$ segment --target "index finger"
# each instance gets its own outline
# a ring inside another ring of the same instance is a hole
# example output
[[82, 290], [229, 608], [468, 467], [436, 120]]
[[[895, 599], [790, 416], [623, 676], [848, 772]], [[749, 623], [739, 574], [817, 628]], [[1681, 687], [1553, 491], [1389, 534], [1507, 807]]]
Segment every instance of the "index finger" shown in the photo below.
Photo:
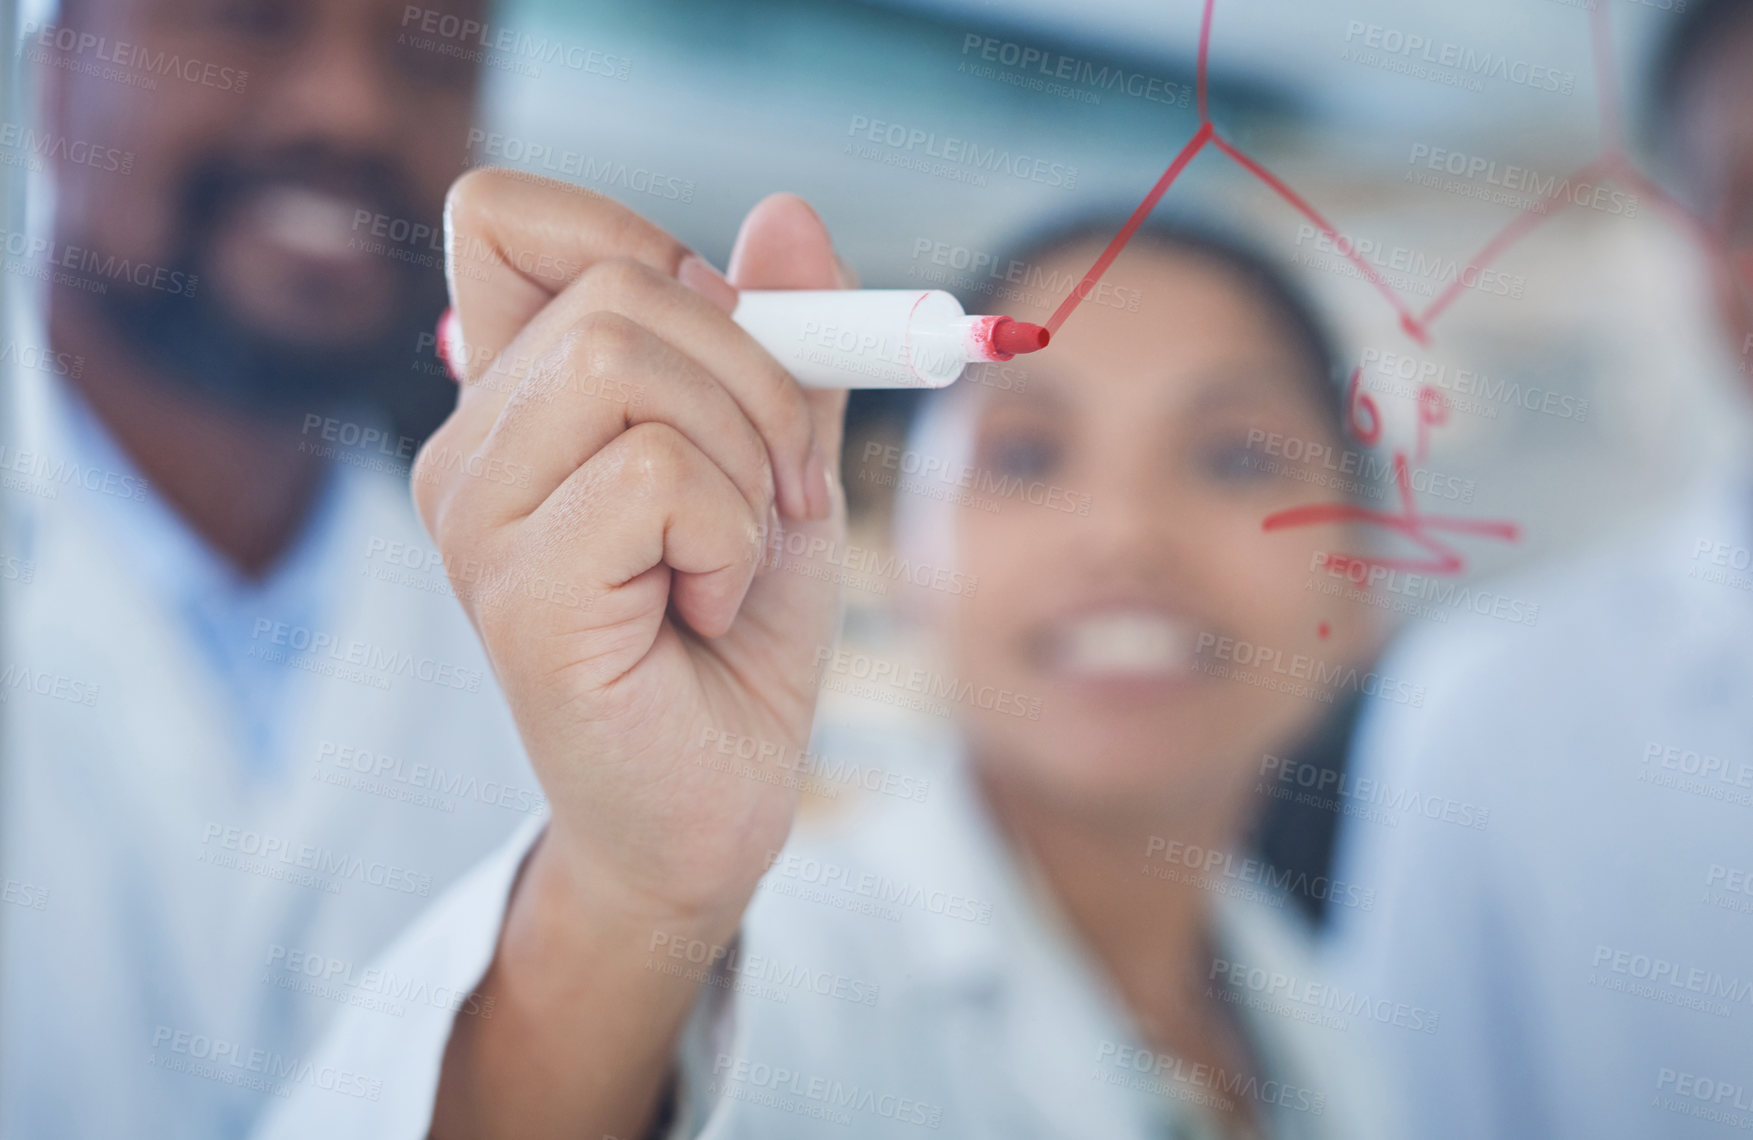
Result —
[[666, 232], [615, 201], [581, 187], [501, 169], [481, 168], [463, 175], [450, 189], [445, 206], [447, 274], [460, 344], [451, 345], [453, 366], [464, 385], [478, 378], [547, 303], [596, 262], [612, 258], [635, 260], [671, 277], [689, 251]]

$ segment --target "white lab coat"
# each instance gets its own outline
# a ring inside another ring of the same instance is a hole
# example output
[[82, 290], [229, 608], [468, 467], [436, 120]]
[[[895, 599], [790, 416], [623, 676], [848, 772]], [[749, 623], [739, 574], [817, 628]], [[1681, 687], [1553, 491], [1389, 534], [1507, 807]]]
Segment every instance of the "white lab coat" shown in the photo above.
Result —
[[[472, 631], [434, 568], [429, 590], [377, 579], [382, 540], [425, 548], [402, 476], [350, 466], [340, 468], [333, 564], [317, 568], [339, 584], [319, 623], [342, 644], [374, 647], [380, 668], [369, 685], [308, 671], [293, 677], [275, 776], [247, 773], [223, 680], [196, 650], [177, 615], [130, 571], [130, 550], [108, 533], [94, 495], [135, 492], [116, 472], [68, 478], [65, 406], [40, 356], [6, 376], [13, 401], [0, 572], [5, 608], [0, 714], [4, 719], [3, 989], [0, 993], [0, 1134], [8, 1139], [244, 1136], [264, 1105], [302, 1084], [335, 1083], [303, 1060], [320, 1029], [345, 1007], [391, 1022], [444, 995], [364, 977], [362, 968], [427, 902], [544, 804]], [[400, 765], [369, 777], [367, 753]], [[401, 669], [385, 653], [417, 663]]]
[[1660, 526], [1597, 556], [1490, 587], [1541, 609], [1535, 627], [1485, 619], [1419, 631], [1384, 669], [1427, 686], [1425, 707], [1381, 706], [1359, 733], [1338, 875], [1379, 888], [1376, 908], [1335, 915], [1335, 965], [1353, 982], [1439, 1015], [1438, 1033], [1406, 1037], [1384, 1058], [1412, 1113], [1413, 1134], [1433, 1140], [1605, 1140], [1742, 1135], [1753, 1122], [1753, 572], [1753, 497], [1739, 478], [1707, 488]]
[[[683, 1036], [677, 1118], [671, 1136], [708, 1140], [902, 1136], [1155, 1138], [1209, 1136], [1186, 1106], [1221, 1090], [1227, 1078], [1190, 1072], [1140, 1046], [1118, 999], [995, 834], [959, 761], [916, 742], [822, 739], [811, 751], [856, 759], [880, 772], [915, 773], [915, 781], [825, 827], [800, 824], [746, 914], [733, 971], [720, 967]], [[1346, 1033], [1318, 1024], [1305, 1000], [1315, 979], [1302, 956], [1299, 933], [1284, 912], [1219, 898], [1221, 958], [1257, 980], [1237, 988], [1242, 1022], [1261, 1070], [1255, 1083], [1228, 1087], [1264, 1120], [1271, 1137], [1389, 1137], [1384, 1107]], [[419, 1017], [392, 1023], [347, 1013], [324, 1046], [326, 1064], [383, 1078], [382, 1097], [370, 1103], [301, 1089], [269, 1118], [259, 1140], [329, 1137], [418, 1138], [426, 1134], [451, 1016], [424, 1010]], [[540, 826], [536, 821], [441, 902], [386, 957], [387, 968], [474, 986], [491, 960], [512, 878]], [[707, 948], [682, 945], [679, 957], [655, 935], [651, 968], [704, 970]], [[911, 796], [927, 780], [922, 803]]]

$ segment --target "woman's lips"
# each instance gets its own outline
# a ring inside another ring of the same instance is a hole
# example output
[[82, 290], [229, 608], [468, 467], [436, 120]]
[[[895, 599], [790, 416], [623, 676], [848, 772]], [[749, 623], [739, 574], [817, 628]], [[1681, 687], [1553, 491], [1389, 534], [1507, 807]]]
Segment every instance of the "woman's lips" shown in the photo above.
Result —
[[1043, 648], [1039, 659], [1049, 673], [1064, 680], [1172, 680], [1191, 676], [1196, 657], [1197, 633], [1183, 617], [1160, 609], [1128, 606], [1086, 610], [1051, 625], [1038, 643]]

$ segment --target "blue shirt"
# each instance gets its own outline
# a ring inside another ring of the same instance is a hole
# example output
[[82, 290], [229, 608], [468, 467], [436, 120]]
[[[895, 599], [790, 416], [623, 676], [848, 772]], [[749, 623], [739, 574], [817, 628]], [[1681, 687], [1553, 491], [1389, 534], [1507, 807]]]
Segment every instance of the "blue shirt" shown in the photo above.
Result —
[[[213, 550], [174, 510], [149, 488], [141, 500], [97, 493], [89, 498], [103, 513], [103, 528], [123, 550], [131, 571], [183, 618], [189, 634], [225, 691], [235, 722], [243, 774], [271, 775], [284, 770], [285, 759], [277, 754], [288, 703], [285, 690], [293, 668], [290, 655], [266, 653], [258, 622], [283, 622], [308, 629], [325, 629], [323, 614], [331, 606], [338, 583], [330, 568], [338, 562], [340, 483], [332, 470], [325, 471], [320, 489], [300, 531], [272, 568], [260, 580], [245, 576], [225, 556]], [[106, 472], [150, 486], [81, 397], [67, 386], [55, 385], [54, 391], [73, 455], [66, 457], [85, 469]]]

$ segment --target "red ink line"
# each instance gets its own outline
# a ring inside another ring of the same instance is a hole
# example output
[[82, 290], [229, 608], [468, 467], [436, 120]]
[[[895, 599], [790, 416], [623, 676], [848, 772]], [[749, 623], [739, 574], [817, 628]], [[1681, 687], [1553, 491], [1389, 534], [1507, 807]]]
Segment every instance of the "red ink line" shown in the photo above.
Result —
[[1401, 514], [1344, 503], [1317, 503], [1287, 509], [1270, 515], [1262, 524], [1262, 530], [1269, 532], [1331, 522], [1362, 522], [1414, 537], [1423, 529], [1423, 520], [1417, 516], [1410, 518]]
[[1506, 521], [1444, 516], [1421, 516], [1421, 523], [1424, 529], [1499, 539], [1508, 542], [1517, 542], [1523, 532], [1518, 524]]
[[[1335, 244], [1400, 316], [1401, 328], [1420, 345], [1429, 345], [1429, 326], [1460, 297], [1466, 272], [1457, 276], [1421, 314], [1415, 314], [1375, 268], [1314, 207], [1270, 171], [1217, 134], [1208, 107], [1208, 69], [1215, 0], [1204, 0], [1196, 63], [1198, 129], [1086, 275], [1055, 311], [1045, 327], [1055, 333], [1095, 286], [1183, 170], [1209, 142], [1318, 227]], [[1522, 533], [1516, 523], [1418, 514], [1404, 451], [1395, 454], [1395, 471], [1402, 508], [1398, 514], [1341, 503], [1314, 504], [1279, 512], [1263, 521], [1266, 532], [1328, 522], [1361, 522], [1399, 532], [1431, 555], [1431, 559], [1359, 558], [1359, 563], [1414, 572], [1450, 574], [1465, 570], [1465, 561], [1459, 553], [1429, 533], [1434, 530], [1516, 542]], [[1643, 174], [1625, 155], [1622, 117], [1618, 102], [1619, 86], [1606, 1], [1599, 0], [1590, 7], [1591, 52], [1602, 138], [1600, 156], [1559, 185], [1600, 177], [1614, 177], [1677, 219], [1699, 240], [1718, 272], [1738, 281], [1738, 267], [1731, 262], [1725, 237]], [[1570, 205], [1568, 199], [1555, 210], [1519, 216], [1492, 237], [1467, 265], [1472, 273], [1485, 268], [1547, 219]], [[1418, 455], [1426, 454], [1428, 428], [1446, 421], [1446, 404], [1427, 410], [1421, 392]], [[1354, 373], [1349, 398], [1370, 412], [1377, 433], [1381, 420], [1370, 399], [1357, 393], [1359, 375]], [[1548, 202], [1557, 201], [1556, 186], [1545, 196]], [[1356, 408], [1350, 408], [1352, 428], [1357, 429]]]
[[1417, 401], [1417, 444], [1413, 461], [1423, 463], [1428, 455], [1428, 442], [1429, 430], [1447, 422], [1449, 405], [1439, 389], [1425, 384], [1419, 391]]
[[1427, 335], [1418, 319], [1370, 263], [1357, 252], [1354, 243], [1342, 238], [1336, 228], [1290, 187], [1257, 162], [1219, 136], [1214, 134], [1212, 140], [1217, 147], [1325, 232], [1402, 317], [1402, 326], [1421, 344], [1428, 344]]
[[[1468, 264], [1468, 269], [1476, 271], [1485, 267], [1505, 250], [1516, 243], [1551, 216], [1551, 212], [1544, 214], [1525, 213], [1491, 238], [1486, 245]], [[1426, 323], [1434, 322], [1464, 291], [1466, 273], [1459, 273], [1423, 311], [1422, 318]]]
[[1519, 526], [1509, 522], [1441, 516], [1416, 515], [1412, 517], [1346, 503], [1323, 503], [1302, 506], [1275, 513], [1263, 521], [1262, 531], [1269, 532], [1334, 522], [1357, 522], [1379, 527], [1402, 535], [1431, 553], [1443, 556], [1442, 569], [1436, 569], [1434, 564], [1413, 564], [1384, 557], [1362, 556], [1353, 558], [1357, 563], [1409, 570], [1421, 568], [1440, 573], [1455, 573], [1466, 565], [1455, 550], [1426, 532], [1441, 531], [1515, 542], [1522, 536]]
[[1406, 456], [1400, 451], [1394, 458], [1395, 479], [1401, 502], [1401, 512], [1394, 513], [1344, 502], [1309, 504], [1276, 512], [1262, 521], [1264, 533], [1334, 522], [1357, 522], [1380, 527], [1402, 535], [1433, 556], [1434, 560], [1348, 556], [1350, 560], [1365, 566], [1378, 566], [1392, 570], [1438, 574], [1454, 574], [1465, 570], [1465, 561], [1454, 548], [1427, 533], [1435, 530], [1516, 542], [1522, 531], [1515, 523], [1419, 513]]
[[1207, 99], [1207, 82], [1211, 29], [1215, 0], [1205, 0], [1196, 63], [1196, 87], [1198, 115], [1202, 125], [1210, 124]]
[[1623, 156], [1611, 156], [1604, 161], [1609, 170], [1632, 190], [1646, 197], [1689, 232], [1700, 242], [1708, 256], [1718, 257], [1724, 241], [1723, 235], [1699, 217], [1688, 207], [1659, 185], [1648, 178]]
[[1049, 333], [1055, 334], [1083, 299], [1091, 294], [1096, 285], [1179, 175], [1213, 136], [1212, 124], [1204, 123], [1184, 147], [1083, 278], [1045, 323]]
[[[1563, 211], [1571, 202], [1565, 197], [1558, 210], [1550, 210], [1544, 213], [1524, 213], [1496, 234], [1468, 263], [1467, 270], [1476, 272], [1487, 267], [1503, 253], [1548, 219]], [[1462, 271], [1425, 310], [1421, 318], [1428, 325], [1462, 294], [1468, 273]], [[1595, 160], [1556, 184], [1545, 194], [1545, 200], [1551, 202], [1563, 197], [1559, 189], [1578, 181], [1585, 181], [1610, 168], [1607, 160]]]
[[[1698, 244], [1701, 253], [1711, 268], [1718, 288], [1734, 288], [1742, 279], [1728, 252], [1731, 243], [1726, 235], [1726, 227], [1714, 228], [1685, 205], [1641, 172], [1627, 158], [1615, 157], [1608, 160], [1614, 175], [1635, 192], [1644, 196], [1688, 232]], [[1753, 280], [1749, 280], [1748, 287], [1753, 288]]]
[[1416, 523], [1419, 518], [1417, 510], [1416, 499], [1411, 483], [1409, 465], [1403, 452], [1396, 451], [1394, 460], [1395, 480], [1401, 499], [1404, 516], [1409, 523]]
[[[1095, 266], [1053, 315], [1047, 327], [1055, 333], [1101, 276], [1183, 168], [1208, 140], [1323, 230], [1342, 250], [1350, 245], [1312, 206], [1281, 180], [1214, 132], [1207, 101], [1210, 42], [1216, 0], [1204, 0], [1196, 65], [1197, 102], [1201, 128]], [[1607, 7], [1604, 1], [1593, 4], [1590, 14], [1591, 49], [1604, 142], [1603, 155], [1572, 178], [1604, 170], [1617, 174], [1712, 240], [1716, 236], [1711, 229], [1639, 173], [1623, 155], [1623, 133], [1616, 95], [1618, 86]], [[1463, 286], [1454, 281], [1422, 314], [1415, 314], [1372, 266], [1352, 248], [1345, 255], [1399, 314], [1401, 327], [1419, 344], [1429, 346], [1429, 325], [1457, 299]], [[1539, 224], [1549, 214], [1519, 217], [1493, 238], [1469, 266], [1479, 270]]]
[[1422, 561], [1392, 557], [1346, 556], [1348, 560], [1364, 567], [1379, 566], [1388, 569], [1439, 574], [1453, 574], [1463, 569], [1466, 563], [1452, 547], [1423, 533], [1422, 520], [1346, 503], [1311, 504], [1276, 513], [1263, 521], [1262, 530], [1267, 532], [1335, 522], [1359, 522], [1381, 527], [1402, 534], [1418, 546], [1436, 557], [1436, 561]]

